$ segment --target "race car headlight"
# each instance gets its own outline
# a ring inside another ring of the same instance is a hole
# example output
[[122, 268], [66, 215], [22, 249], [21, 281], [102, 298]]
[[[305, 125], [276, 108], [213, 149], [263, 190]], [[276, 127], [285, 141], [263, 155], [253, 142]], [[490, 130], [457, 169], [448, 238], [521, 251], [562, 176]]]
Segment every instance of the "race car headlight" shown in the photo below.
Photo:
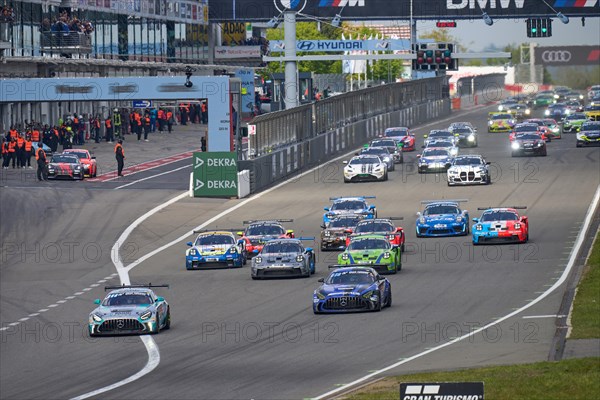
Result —
[[315, 291], [314, 294], [318, 299], [322, 300], [326, 298], [326, 295], [318, 291]]
[[152, 311], [148, 311], [144, 313], [140, 316], [141, 321], [142, 320], [146, 320], [149, 319], [152, 315]]
[[303, 255], [299, 255], [296, 257], [296, 261], [298, 262], [302, 262], [304, 260], [304, 256]]
[[520, 147], [519, 143], [515, 141], [515, 142], [512, 143], [511, 146], [513, 150], [518, 150]]
[[557, 131], [558, 133], [559, 129], [558, 127], [555, 127], [551, 128], [551, 131], [556, 133]]
[[480, 224], [479, 224], [475, 226], [475, 228], [477, 231], [481, 231], [483, 228], [484, 227]]
[[92, 314], [92, 319], [96, 322], [101, 322], [102, 320], [102, 318], [96, 314]]
[[254, 259], [254, 260], [256, 264], [260, 264], [262, 261], [262, 257], [258, 256], [257, 255]]
[[367, 299], [374, 295], [374, 291], [370, 290], [372, 291], [368, 291], [361, 296]]
[[544, 143], [540, 141], [541, 142], [538, 142], [536, 143], [536, 147], [542, 147]]
[[388, 235], [388, 240], [390, 240], [390, 241], [395, 239], [395, 235], [391, 234], [392, 235]]
[[525, 112], [526, 115], [529, 115], [531, 111], [529, 110], [531, 109], [526, 109]]
[[499, 105], [498, 107], [498, 111], [503, 111], [504, 110], [504, 106], [503, 105]]
[[457, 155], [458, 153], [458, 149], [456, 148], [452, 148], [450, 151], [451, 154], [453, 155]]
[[467, 139], [469, 142], [473, 142], [475, 140], [475, 136], [473, 135], [469, 135]]
[[236, 247], [231, 247], [229, 250], [230, 253], [232, 254], [236, 254], [238, 252]]
[[571, 114], [571, 110], [570, 109], [566, 109], [565, 112], [566, 116], [567, 115]]
[[419, 219], [419, 223], [421, 224], [425, 224], [425, 219], [426, 218], [422, 217]]
[[494, 122], [491, 120], [489, 121], [488, 122], [489, 127], [490, 126], [493, 125]]
[[515, 223], [514, 228], [517, 229], [521, 229], [521, 224], [519, 223]]
[[463, 219], [463, 217], [461, 216], [457, 216], [456, 218], [456, 222], [459, 223], [461, 223]]
[[384, 157], [383, 159], [385, 162], [389, 162], [390, 161], [390, 157], [386, 157], [388, 156]]
[[390, 258], [390, 254], [389, 252], [385, 252], [384, 254], [383, 252], [383, 257], [384, 259], [388, 259]]
[[553, 98], [554, 97], [556, 99], [558, 99], [560, 96], [558, 94], [554, 94]]
[[331, 232], [327, 231], [325, 231], [324, 234], [325, 237], [329, 237], [331, 236]]
[[80, 170], [81, 168], [82, 167], [78, 165], [74, 167], [74, 170]]
[[580, 100], [583, 100], [584, 98], [584, 96], [580, 94], [579, 97]]
[[547, 116], [551, 115], [550, 114], [550, 110], [545, 110], [544, 114]]
[[344, 253], [341, 255], [341, 259], [344, 260], [348, 260], [349, 258], [349, 257], [348, 253]]
[[189, 255], [191, 256], [195, 256], [197, 255], [197, 251], [194, 249], [190, 249], [189, 251]]

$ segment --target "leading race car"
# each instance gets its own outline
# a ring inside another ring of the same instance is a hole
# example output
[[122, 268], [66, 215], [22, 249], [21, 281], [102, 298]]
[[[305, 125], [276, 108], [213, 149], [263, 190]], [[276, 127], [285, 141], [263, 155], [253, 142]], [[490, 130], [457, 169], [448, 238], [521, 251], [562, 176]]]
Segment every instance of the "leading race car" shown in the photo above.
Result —
[[346, 245], [347, 246], [358, 236], [370, 234], [381, 235], [386, 236], [392, 245], [400, 246], [401, 251], [404, 251], [405, 245], [405, 236], [402, 227], [397, 227], [393, 224], [392, 220], [403, 220], [403, 217], [391, 217], [387, 218], [381, 218], [365, 220], [359, 222], [354, 229], [348, 229], [349, 236], [347, 236]]
[[478, 147], [477, 131], [469, 125], [464, 125], [452, 125], [449, 129], [455, 136], [457, 139], [457, 145], [460, 147]]
[[354, 157], [348, 162], [344, 161], [345, 166], [344, 169], [344, 183], [364, 181], [388, 181], [388, 169], [386, 163], [377, 156], [375, 155], [359, 155]]
[[294, 277], [308, 277], [315, 272], [315, 255], [312, 248], [303, 246], [301, 240], [314, 240], [314, 238], [275, 239], [267, 242], [259, 254], [252, 259], [251, 274], [252, 279]]
[[514, 119], [512, 114], [505, 112], [489, 112], [488, 115], [488, 132], [510, 132], [514, 127], [517, 121]]
[[523, 206], [514, 206], [509, 208], [495, 207], [490, 207], [478, 208], [478, 210], [484, 210], [480, 218], [473, 218], [472, 240], [474, 245], [489, 243], [508, 243], [512, 242], [523, 243], [527, 242], [529, 238], [528, 216], [519, 216], [517, 209], [527, 209]]
[[91, 155], [89, 151], [85, 149], [68, 149], [63, 151], [63, 154], [69, 154], [76, 155], [79, 159], [83, 167], [85, 177], [96, 177], [97, 173], [97, 166], [96, 157]]
[[424, 134], [424, 143], [423, 147], [435, 147], [431, 144], [440, 140], [444, 140], [449, 141], [456, 145], [459, 139], [449, 130], [431, 130], [429, 134]]
[[426, 205], [423, 212], [417, 212], [416, 231], [416, 237], [453, 236], [466, 236], [469, 232], [469, 215], [467, 210], [461, 210], [459, 204], [468, 200], [458, 200], [423, 201], [420, 203]]
[[247, 256], [244, 244], [244, 240], [238, 240], [231, 231], [193, 231], [199, 234], [194, 242], [186, 242], [191, 248], [186, 251], [186, 269], [190, 270], [194, 269], [211, 268], [230, 268], [234, 267], [241, 268], [246, 262]]
[[281, 223], [293, 222], [293, 219], [274, 219], [272, 220], [259, 220], [243, 221], [243, 225], [249, 225], [242, 231], [238, 231], [237, 233], [244, 242], [244, 246], [247, 256], [251, 257], [259, 253], [265, 243], [273, 239], [280, 238], [294, 238], [294, 230], [286, 230]]
[[402, 152], [415, 151], [415, 136], [411, 132], [408, 127], [391, 127], [385, 129], [383, 137], [390, 138], [394, 139], [402, 143]]
[[392, 154], [390, 154], [388, 147], [378, 146], [370, 146], [366, 145], [357, 155], [371, 155], [378, 156], [386, 165], [388, 171], [395, 171], [395, 163]]
[[547, 156], [547, 151], [546, 144], [541, 135], [534, 133], [520, 133], [515, 136], [511, 143], [511, 156], [513, 157], [529, 155], [534, 156]]
[[363, 215], [341, 215], [333, 218], [326, 224], [321, 225], [322, 230], [321, 235], [321, 251], [334, 250], [344, 250], [346, 247], [346, 239], [349, 234], [364, 217]]
[[161, 297], [156, 295], [152, 289], [158, 287], [168, 287], [168, 285], [150, 285], [137, 285], [107, 286], [104, 290], [111, 290], [103, 301], [96, 299], [94, 303], [99, 306], [89, 314], [88, 331], [90, 336], [125, 334], [136, 334], [159, 333], [161, 329], [170, 329], [170, 305]]
[[490, 163], [485, 161], [485, 159], [480, 155], [463, 155], [455, 158], [447, 172], [447, 186], [477, 184], [489, 184], [491, 180], [489, 168]]
[[368, 204], [366, 200], [369, 199], [375, 199], [375, 196], [357, 196], [355, 197], [329, 197], [332, 202], [331, 207], [325, 207], [324, 210], [326, 211], [323, 215], [323, 224], [327, 224], [331, 219], [341, 215], [351, 215], [360, 216], [364, 218], [377, 218], [377, 213], [376, 206]]
[[374, 269], [366, 267], [339, 267], [330, 272], [327, 278], [320, 278], [321, 286], [313, 292], [313, 310], [314, 314], [325, 313], [336, 313], [370, 311], [379, 311], [384, 307], [391, 307], [392, 301], [391, 283], [385, 278], [379, 275]]
[[451, 155], [449, 150], [444, 148], [427, 148], [423, 150], [422, 154], [417, 155], [418, 161], [418, 173], [425, 173], [435, 171], [446, 171], [451, 165], [452, 159], [455, 158]]
[[381, 235], [370, 234], [357, 236], [353, 239], [347, 247], [345, 251], [338, 256], [338, 265], [367, 265], [375, 269], [380, 273], [389, 273], [394, 274], [402, 269], [401, 251], [400, 246], [391, 244], [387, 236]]
[[577, 134], [577, 138], [576, 147], [581, 147], [595, 145], [600, 145], [600, 121], [590, 121], [582, 124], [581, 129]]
[[49, 162], [47, 170], [48, 174], [48, 179], [69, 178], [76, 180], [84, 180], [84, 169], [82, 164], [77, 156], [63, 153], [59, 153], [53, 155]]

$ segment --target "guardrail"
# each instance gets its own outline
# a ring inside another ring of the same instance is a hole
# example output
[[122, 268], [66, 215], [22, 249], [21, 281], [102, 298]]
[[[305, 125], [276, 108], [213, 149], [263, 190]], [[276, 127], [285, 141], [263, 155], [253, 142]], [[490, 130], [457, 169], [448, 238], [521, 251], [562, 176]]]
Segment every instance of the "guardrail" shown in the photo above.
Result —
[[[288, 177], [329, 161], [335, 156], [349, 152], [381, 134], [385, 128], [392, 126], [413, 126], [429, 120], [450, 114], [450, 98], [444, 98], [427, 101], [398, 110], [376, 115], [335, 128], [323, 134], [317, 135], [300, 142], [250, 160], [244, 160], [238, 161], [238, 170], [249, 170], [250, 192], [254, 193], [262, 190]], [[315, 172], [315, 180], [320, 182], [331, 183], [342, 179], [340, 163], [327, 165]]]
[[464, 109], [483, 104], [487, 104], [501, 100], [506, 96], [505, 87], [505, 74], [499, 73], [480, 75], [460, 78], [457, 82], [457, 90], [456, 94], [452, 99], [452, 109]]
[[91, 36], [87, 34], [79, 32], [41, 32], [40, 42], [41, 46], [40, 47], [42, 51], [47, 52], [74, 53], [91, 53], [92, 49], [92, 43]]
[[382, 114], [388, 113], [426, 102], [440, 100], [448, 97], [447, 77], [437, 77], [406, 82], [384, 85], [338, 95], [324, 100], [286, 110], [279, 111], [261, 115], [256, 117], [248, 123], [256, 126], [256, 134], [250, 138], [251, 155], [257, 157], [284, 147], [304, 141], [341, 127]]

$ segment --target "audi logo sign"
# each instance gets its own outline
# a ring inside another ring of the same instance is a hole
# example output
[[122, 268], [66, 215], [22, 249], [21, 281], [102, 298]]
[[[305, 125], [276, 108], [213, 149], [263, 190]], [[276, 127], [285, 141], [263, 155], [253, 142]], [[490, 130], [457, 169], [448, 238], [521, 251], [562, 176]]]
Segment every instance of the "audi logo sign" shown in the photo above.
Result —
[[600, 46], [593, 45], [591, 46], [564, 46], [542, 47], [537, 47], [535, 50], [535, 63], [546, 66], [576, 66], [597, 65], [600, 58]]
[[545, 63], [567, 63], [571, 61], [572, 55], [570, 51], [564, 50], [547, 50], [542, 53], [542, 61]]

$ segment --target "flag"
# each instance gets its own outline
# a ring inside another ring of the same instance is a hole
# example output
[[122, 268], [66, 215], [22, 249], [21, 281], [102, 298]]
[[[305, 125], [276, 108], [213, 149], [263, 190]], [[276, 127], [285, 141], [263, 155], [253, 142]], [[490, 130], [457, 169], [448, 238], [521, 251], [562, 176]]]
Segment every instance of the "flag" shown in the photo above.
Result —
[[[343, 73], [347, 74], [352, 73], [352, 61], [347, 59], [343, 59], [342, 62], [342, 73]], [[344, 33], [342, 33], [341, 40], [346, 40]], [[349, 53], [348, 51], [344, 51], [344, 55], [348, 55]], [[351, 39], [351, 34], [350, 36], [350, 41]]]

